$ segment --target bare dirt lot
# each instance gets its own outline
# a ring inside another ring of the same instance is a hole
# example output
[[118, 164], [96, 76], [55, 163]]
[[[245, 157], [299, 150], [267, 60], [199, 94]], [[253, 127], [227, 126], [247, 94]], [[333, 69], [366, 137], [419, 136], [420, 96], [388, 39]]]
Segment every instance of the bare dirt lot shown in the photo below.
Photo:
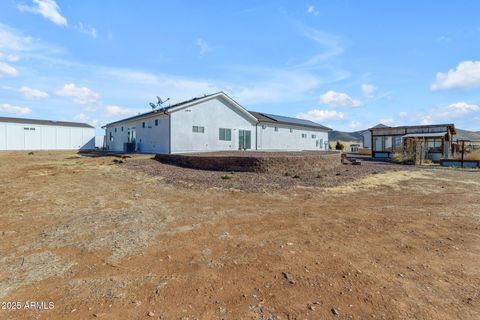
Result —
[[[434, 169], [416, 169], [365, 162], [360, 166], [342, 166], [339, 172], [323, 172], [320, 177], [264, 176], [252, 173], [232, 174], [233, 178], [224, 179], [222, 172], [202, 172], [161, 164], [144, 155], [125, 159], [122, 164], [116, 157], [88, 157], [66, 152], [39, 152], [32, 155], [25, 153], [0, 153], [0, 302], [22, 302], [21, 310], [0, 310], [0, 319], [418, 319], [480, 319], [480, 172]], [[54, 308], [40, 311], [23, 309], [26, 301], [54, 302]]]

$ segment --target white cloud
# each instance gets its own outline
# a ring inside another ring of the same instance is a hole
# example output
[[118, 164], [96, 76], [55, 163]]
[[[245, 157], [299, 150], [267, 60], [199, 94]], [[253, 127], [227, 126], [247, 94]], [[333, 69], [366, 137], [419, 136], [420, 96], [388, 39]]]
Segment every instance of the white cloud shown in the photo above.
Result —
[[464, 102], [459, 102], [451, 104], [446, 108], [455, 115], [463, 115], [471, 113], [480, 110], [480, 108], [478, 105], [468, 104]]
[[334, 91], [333, 92], [332, 90], [327, 92], [320, 97], [320, 102], [324, 104], [328, 105], [332, 107], [358, 107], [362, 105], [362, 103], [358, 100], [352, 99], [348, 94]]
[[[223, 76], [219, 78], [210, 78], [188, 77], [176, 74], [166, 74], [145, 72], [120, 68], [112, 68], [99, 65], [91, 65], [79, 62], [69, 61], [62, 58], [65, 49], [23, 35], [15, 30], [0, 24], [0, 52], [10, 52], [6, 49], [2, 49], [1, 35], [3, 30], [6, 37], [6, 46], [13, 50], [12, 46], [25, 57], [31, 60], [41, 60], [53, 65], [64, 72], [95, 75], [91, 81], [102, 81], [95, 85], [102, 88], [102, 96], [120, 95], [125, 103], [144, 101], [150, 96], [161, 95], [171, 97], [172, 101], [177, 101], [221, 90], [227, 91], [236, 99], [247, 105], [267, 103], [290, 102], [311, 98], [312, 93], [316, 92], [319, 87], [343, 80], [350, 76], [349, 72], [330, 65], [325, 59], [342, 51], [342, 47], [337, 47], [337, 38], [313, 29], [306, 30], [300, 26], [300, 33], [311, 33], [315, 43], [321, 46], [322, 53], [312, 58], [292, 65], [275, 67], [235, 65], [223, 66]], [[332, 46], [328, 45], [332, 40]]]
[[95, 119], [93, 119], [83, 113], [80, 113], [74, 117], [74, 120], [79, 122], [86, 123], [87, 123], [95, 127], [97, 127], [99, 123], [99, 121]]
[[463, 61], [454, 69], [449, 70], [447, 73], [443, 73], [439, 72], [436, 76], [436, 81], [431, 86], [431, 90], [442, 90], [456, 88], [467, 88], [480, 87], [480, 61]]
[[76, 26], [74, 28], [82, 33], [83, 33], [90, 36], [95, 39], [97, 38], [97, 31], [94, 27], [87, 25], [85, 25], [81, 22]]
[[41, 99], [48, 98], [48, 93], [40, 90], [24, 86], [17, 90], [25, 95], [24, 96], [28, 99]]
[[198, 38], [196, 41], [196, 45], [198, 46], [200, 51], [200, 55], [203, 55], [208, 53], [212, 51], [212, 47], [209, 46], [206, 41], [201, 38]]
[[17, 106], [12, 105], [8, 104], [0, 104], [0, 112], [15, 114], [29, 114], [33, 111], [30, 108]]
[[374, 98], [378, 90], [379, 89], [375, 86], [371, 84], [362, 84], [361, 88], [362, 90], [363, 96], [366, 98]]
[[334, 110], [325, 110], [313, 109], [303, 113], [299, 113], [296, 117], [302, 119], [304, 119], [314, 121], [337, 121], [342, 120], [346, 117], [345, 116], [342, 112], [338, 112]]
[[435, 40], [436, 42], [441, 43], [449, 43], [453, 40], [449, 37], [445, 36], [438, 36]]
[[342, 39], [337, 36], [312, 28], [303, 26], [301, 29], [302, 35], [313, 41], [324, 49], [322, 52], [311, 57], [304, 63], [302, 65], [303, 67], [310, 66], [315, 66], [320, 63], [339, 55], [343, 54], [345, 50], [342, 43]]
[[0, 24], [0, 48], [2, 59], [11, 62], [17, 61], [25, 56], [28, 58], [41, 58], [44, 60], [48, 60], [52, 61], [53, 57], [66, 51], [62, 47], [49, 43], [47, 43], [40, 39], [24, 35], [19, 31], [1, 23]]
[[134, 113], [132, 110], [120, 107], [121, 106], [113, 105], [107, 105], [106, 107], [105, 105], [105, 110], [108, 116], [120, 116], [133, 115]]
[[454, 123], [461, 122], [466, 123], [470, 122], [477, 117], [480, 117], [480, 105], [473, 104], [469, 104], [464, 102], [458, 102], [445, 106], [432, 108], [426, 112], [422, 112], [414, 114], [409, 114], [409, 119], [415, 122], [420, 122], [423, 124], [430, 124], [442, 122], [456, 122]]
[[15, 76], [18, 74], [18, 71], [12, 66], [6, 63], [2, 62], [0, 62], [0, 78], [2, 75]]
[[[14, 30], [0, 23], [0, 49], [8, 51], [22, 51], [26, 49], [31, 43], [33, 41], [31, 37], [25, 37], [20, 35]], [[1, 54], [4, 56], [4, 53]]]
[[58, 25], [67, 26], [67, 19], [60, 14], [60, 8], [54, 0], [33, 0], [34, 5], [30, 6], [23, 4], [18, 5], [17, 7], [20, 11], [25, 12], [30, 12], [42, 15], [45, 18]]
[[355, 130], [366, 128], [365, 127], [361, 122], [356, 121], [352, 121], [351, 123], [350, 121], [349, 128]]
[[383, 118], [379, 120], [379, 123], [389, 126], [391, 126], [395, 124], [397, 122], [392, 118]]
[[96, 102], [100, 98], [99, 94], [86, 87], [77, 87], [74, 83], [64, 84], [64, 87], [56, 92], [57, 95], [62, 96], [73, 97], [73, 102], [78, 104], [82, 104], [82, 105]]
[[0, 59], [12, 62], [18, 61], [20, 57], [16, 54], [20, 52], [24, 53], [35, 52], [39, 55], [44, 55], [52, 53], [56, 51], [58, 52], [58, 48], [51, 45], [47, 45], [40, 40], [27, 36], [22, 35], [20, 32], [5, 25], [0, 22]]
[[402, 119], [404, 119], [408, 117], [408, 113], [406, 112], [399, 112], [399, 117]]
[[309, 5], [307, 8], [307, 13], [311, 14], [315, 16], [318, 16], [319, 15], [319, 11], [316, 9], [314, 5]]
[[5, 54], [1, 52], [0, 53], [0, 60], [4, 60], [10, 62], [15, 62], [19, 60], [20, 59], [19, 56], [11, 54]]

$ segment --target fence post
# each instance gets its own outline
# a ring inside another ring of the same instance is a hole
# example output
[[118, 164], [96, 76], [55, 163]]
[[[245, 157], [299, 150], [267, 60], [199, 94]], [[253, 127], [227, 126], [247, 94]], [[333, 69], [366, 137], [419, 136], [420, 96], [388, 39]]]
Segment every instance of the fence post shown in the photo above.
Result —
[[462, 141], [462, 148], [461, 163], [461, 167], [464, 168], [464, 159], [465, 145], [465, 141]]

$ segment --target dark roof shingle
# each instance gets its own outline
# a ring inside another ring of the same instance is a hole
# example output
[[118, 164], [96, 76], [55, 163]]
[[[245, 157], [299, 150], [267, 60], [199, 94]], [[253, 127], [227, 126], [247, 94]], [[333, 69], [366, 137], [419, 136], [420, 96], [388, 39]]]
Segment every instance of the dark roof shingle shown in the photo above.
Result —
[[331, 129], [315, 122], [308, 120], [301, 119], [265, 113], [250, 111], [249, 112], [260, 122], [273, 123], [291, 125], [327, 130], [331, 130]]

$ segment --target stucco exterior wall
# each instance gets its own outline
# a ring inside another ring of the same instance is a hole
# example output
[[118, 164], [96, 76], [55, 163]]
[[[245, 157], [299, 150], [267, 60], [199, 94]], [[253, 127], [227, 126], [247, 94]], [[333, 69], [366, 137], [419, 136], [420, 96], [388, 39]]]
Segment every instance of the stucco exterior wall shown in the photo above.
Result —
[[68, 150], [91, 149], [95, 148], [94, 140], [95, 132], [94, 128], [54, 126], [24, 123], [18, 123], [4, 122], [0, 124], [0, 150]]
[[[257, 142], [258, 150], [328, 150], [328, 132], [323, 130], [283, 125], [279, 125], [268, 123], [259, 123], [257, 129]], [[306, 134], [306, 138], [302, 138], [302, 134]], [[276, 127], [278, 131], [274, 131]]]
[[[169, 153], [169, 115], [159, 114], [158, 115], [144, 119], [137, 119], [130, 121], [121, 122], [107, 127], [106, 132], [107, 149], [110, 151], [119, 152], [124, 152], [124, 143], [128, 142], [128, 132], [135, 132], [135, 139], [138, 152], [153, 153]], [[158, 125], [155, 125], [155, 120], [158, 120]], [[143, 128], [143, 124], [145, 121], [145, 128]]]
[[[239, 150], [240, 144], [240, 134], [241, 130], [250, 132], [250, 150], [282, 150], [286, 151], [311, 150], [328, 150], [328, 131], [322, 129], [283, 125], [277, 125], [279, 130], [275, 131], [275, 124], [265, 123], [265, 128], [250, 114], [230, 100], [221, 96], [214, 96], [176, 108], [169, 109], [166, 114], [160, 113], [151, 114], [129, 120], [122, 121], [106, 126], [106, 140], [109, 151], [124, 152], [124, 143], [128, 141], [128, 129], [135, 130], [136, 136], [137, 152], [156, 153], [162, 154], [169, 153], [173, 154], [198, 152], [229, 151]], [[220, 140], [220, 128], [231, 129], [231, 140]], [[144, 129], [142, 125], [144, 121], [146, 125]], [[158, 120], [158, 126], [153, 125]], [[302, 137], [303, 133], [307, 137]]]
[[[255, 150], [255, 124], [238, 111], [222, 100], [223, 99], [215, 98], [203, 102], [171, 113], [171, 153], [205, 152], [210, 151], [218, 151], [239, 150], [239, 130], [249, 130], [251, 133], [251, 149]], [[224, 128], [231, 129], [231, 141], [224, 141], [219, 139], [219, 128]], [[192, 126], [199, 126], [204, 127], [204, 133], [193, 132]]]

